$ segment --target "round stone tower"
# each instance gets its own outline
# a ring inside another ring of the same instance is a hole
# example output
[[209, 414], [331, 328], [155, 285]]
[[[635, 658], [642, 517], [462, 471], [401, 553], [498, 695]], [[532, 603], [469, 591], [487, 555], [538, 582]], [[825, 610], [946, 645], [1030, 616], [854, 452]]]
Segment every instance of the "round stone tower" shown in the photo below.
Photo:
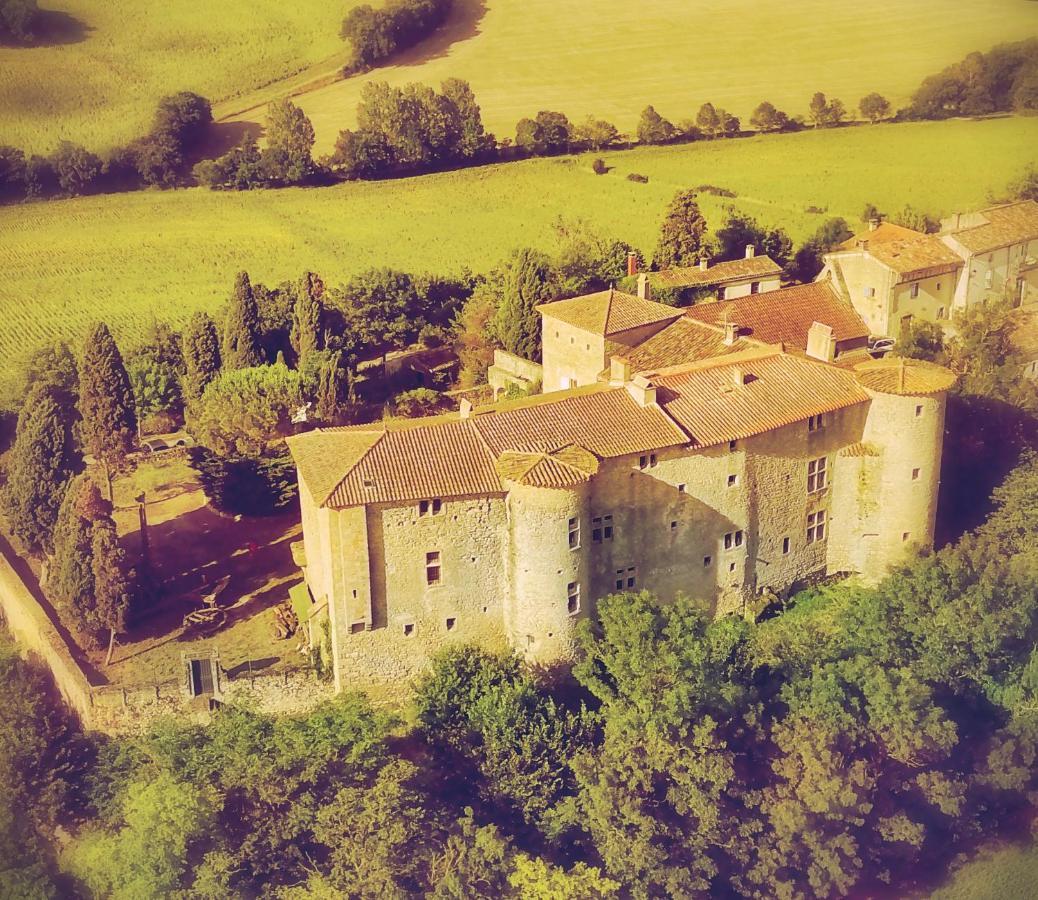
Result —
[[829, 570], [858, 571], [870, 579], [879, 579], [890, 567], [904, 560], [912, 547], [932, 547], [939, 489], [947, 391], [955, 384], [955, 374], [943, 367], [923, 361], [887, 358], [863, 363], [854, 369], [859, 383], [871, 400], [861, 442], [842, 451], [837, 457], [832, 504], [832, 522]]
[[549, 454], [505, 453], [499, 459], [498, 468], [508, 493], [510, 543], [509, 561], [511, 592], [505, 611], [505, 626], [514, 647], [530, 660], [545, 664], [572, 658], [575, 623], [584, 616], [590, 599], [586, 545], [590, 542], [588, 510], [589, 481], [599, 465], [596, 456], [581, 448], [570, 446]]

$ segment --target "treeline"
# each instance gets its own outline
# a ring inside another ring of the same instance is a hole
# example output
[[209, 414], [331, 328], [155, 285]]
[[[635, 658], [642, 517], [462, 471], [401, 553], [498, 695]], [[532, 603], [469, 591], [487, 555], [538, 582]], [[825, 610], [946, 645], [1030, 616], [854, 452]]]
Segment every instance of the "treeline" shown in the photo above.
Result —
[[352, 8], [342, 23], [340, 36], [350, 44], [351, 56], [342, 71], [345, 77], [368, 69], [399, 51], [413, 46], [429, 35], [444, 22], [453, 7], [453, 0], [389, 0], [385, 5], [376, 9], [367, 4]]
[[148, 134], [101, 157], [72, 142], [62, 141], [50, 156], [28, 155], [12, 146], [0, 146], [0, 203], [136, 189], [144, 186], [173, 187], [183, 182], [193, 155], [197, 153], [208, 132], [212, 119], [210, 104], [206, 99], [190, 92], [182, 92], [164, 98], [159, 102]]
[[[571, 675], [536, 676], [513, 657], [461, 646], [444, 652], [420, 683], [404, 724], [358, 695], [343, 695], [305, 716], [273, 719], [231, 706], [217, 712], [209, 726], [167, 722], [138, 737], [78, 739], [39, 711], [38, 684], [10, 652], [0, 660], [23, 688], [0, 708], [0, 765], [15, 789], [5, 794], [9, 878], [69, 878], [92, 895], [220, 897], [421, 896], [441, 898], [786, 896], [820, 898], [927, 893], [957, 862], [986, 842], [1028, 840], [1038, 794], [1038, 550], [1038, 461], [1023, 463], [995, 493], [995, 509], [987, 523], [949, 548], [915, 559], [872, 588], [851, 581], [802, 593], [767, 620], [713, 619], [707, 605], [686, 599], [664, 604], [645, 592], [608, 595], [578, 633], [578, 660]], [[69, 834], [58, 860], [45, 851], [57, 823]]]

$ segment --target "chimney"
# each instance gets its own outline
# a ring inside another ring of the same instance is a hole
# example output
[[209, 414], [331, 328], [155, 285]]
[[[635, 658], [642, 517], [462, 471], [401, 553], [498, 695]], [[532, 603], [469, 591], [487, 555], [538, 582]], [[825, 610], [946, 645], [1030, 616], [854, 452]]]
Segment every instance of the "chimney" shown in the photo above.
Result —
[[642, 273], [638, 275], [638, 285], [637, 289], [638, 297], [644, 300], [648, 300], [651, 299], [651, 290], [647, 273]]
[[869, 231], [873, 232], [877, 230], [880, 224], [879, 218], [874, 217], [869, 219]]
[[724, 323], [724, 335], [723, 342], [725, 346], [733, 346], [735, 343], [739, 335], [739, 328], [738, 323], [726, 321]]
[[808, 331], [806, 352], [808, 356], [822, 361], [831, 362], [835, 359], [836, 351], [836, 342], [833, 335], [833, 329], [829, 326], [815, 321]]
[[634, 379], [626, 384], [626, 388], [629, 394], [639, 406], [645, 407], [656, 404], [657, 400], [656, 394], [657, 390], [655, 386], [643, 375], [639, 374], [634, 377]]
[[630, 376], [631, 368], [630, 363], [626, 358], [618, 356], [613, 356], [610, 360], [610, 386], [621, 386], [630, 381]]
[[701, 257], [699, 261], [699, 268], [703, 271], [707, 271], [709, 267], [709, 259], [706, 257]]
[[472, 414], [473, 404], [467, 399], [463, 398], [460, 402], [459, 409], [459, 415], [462, 420], [470, 418]]
[[869, 241], [866, 239], [860, 239], [856, 241], [856, 246], [863, 251], [867, 251], [869, 246]]
[[745, 248], [745, 258], [749, 259], [754, 258], [755, 254], [755, 245], [751, 244], [747, 244]]
[[627, 258], [627, 273], [628, 277], [633, 277], [638, 274], [638, 258], [636, 253], [630, 252]]
[[740, 388], [744, 386], [746, 382], [746, 375], [742, 367], [737, 365], [732, 368], [732, 383], [735, 388]]

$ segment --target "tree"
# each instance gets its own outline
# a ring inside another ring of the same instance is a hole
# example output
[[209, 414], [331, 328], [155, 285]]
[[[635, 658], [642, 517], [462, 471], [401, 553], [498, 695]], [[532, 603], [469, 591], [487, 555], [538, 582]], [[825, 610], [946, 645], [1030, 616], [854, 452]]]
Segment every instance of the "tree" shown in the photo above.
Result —
[[540, 316], [535, 306], [554, 298], [550, 260], [540, 251], [527, 248], [515, 252], [507, 264], [503, 287], [503, 292], [493, 324], [494, 332], [505, 350], [530, 360], [539, 361], [541, 357], [540, 334]]
[[180, 153], [185, 154], [193, 150], [205, 139], [212, 121], [211, 105], [207, 99], [187, 90], [161, 98], [158, 102], [151, 129], [151, 135], [168, 136], [173, 141]]
[[827, 98], [823, 92], [816, 92], [812, 97], [809, 106], [809, 117], [815, 128], [822, 126], [828, 123], [827, 116], [829, 108]]
[[800, 282], [804, 283], [814, 280], [823, 267], [823, 254], [828, 252], [851, 237], [852, 233], [846, 221], [840, 217], [833, 217], [825, 221], [816, 231], [797, 251], [789, 267], [790, 276]]
[[745, 257], [747, 246], [753, 245], [755, 253], [771, 257], [776, 263], [784, 268], [789, 262], [792, 252], [792, 242], [783, 229], [779, 228], [768, 230], [762, 228], [756, 220], [747, 214], [730, 210], [721, 228], [717, 230], [718, 257], [723, 260], [733, 260]]
[[891, 107], [890, 102], [884, 97], [878, 93], [873, 92], [864, 96], [859, 103], [859, 111], [871, 124], [875, 124], [889, 115]]
[[840, 99], [834, 98], [829, 102], [825, 119], [825, 124], [830, 127], [839, 125], [847, 116], [846, 108]]
[[528, 153], [535, 155], [539, 155], [545, 152], [545, 145], [542, 127], [533, 119], [525, 117], [518, 121], [516, 128], [515, 146]]
[[552, 111], [539, 111], [534, 120], [540, 128], [541, 139], [545, 153], [549, 154], [563, 152], [569, 148], [572, 127], [568, 119], [563, 113]]
[[655, 110], [653, 106], [649, 105], [642, 111], [637, 130], [637, 137], [640, 142], [646, 144], [663, 144], [671, 142], [678, 134], [677, 130], [673, 124], [664, 118]]
[[199, 311], [192, 315], [184, 334], [183, 345], [185, 369], [183, 380], [183, 393], [186, 400], [190, 402], [198, 399], [208, 384], [218, 373], [221, 365], [219, 340], [215, 324], [207, 313]]
[[222, 365], [227, 369], [255, 367], [265, 362], [261, 351], [257, 305], [251, 283], [247, 272], [241, 271], [236, 276], [235, 283], [225, 322], [221, 354]]
[[893, 223], [912, 230], [930, 234], [937, 233], [940, 229], [940, 219], [936, 216], [916, 209], [907, 204], [903, 209], [893, 214], [889, 218]]
[[659, 269], [696, 264], [702, 254], [707, 223], [696, 201], [696, 192], [689, 190], [678, 192], [671, 201], [664, 216], [656, 249], [653, 258], [653, 267]]
[[481, 116], [481, 111], [469, 83], [459, 78], [449, 78], [442, 83], [441, 90], [443, 97], [453, 105], [460, 124], [460, 133], [457, 147], [460, 158], [468, 160], [478, 160], [493, 152], [496, 143], [493, 136], [486, 133]]
[[81, 146], [67, 141], [61, 141], [50, 157], [50, 163], [57, 179], [58, 185], [64, 196], [71, 197], [90, 192], [95, 188], [101, 173], [101, 159]]
[[0, 145], [0, 203], [16, 202], [25, 198], [25, 174], [26, 162], [24, 153], [20, 149], [5, 145]]
[[108, 497], [112, 497], [112, 470], [120, 465], [133, 446], [137, 432], [137, 419], [133, 392], [122, 357], [108, 327], [103, 323], [96, 323], [88, 332], [80, 362], [79, 373], [79, 408], [82, 419], [82, 437], [85, 450], [102, 464], [108, 486]]
[[894, 353], [901, 357], [933, 361], [937, 359], [944, 349], [944, 340], [943, 331], [938, 323], [913, 319], [909, 326], [902, 329], [894, 348]]
[[596, 119], [592, 116], [588, 116], [582, 124], [574, 129], [574, 138], [586, 144], [589, 149], [599, 151], [613, 146], [620, 141], [620, 133], [614, 125], [606, 120]]
[[1038, 201], [1038, 166], [1031, 165], [1023, 172], [1021, 176], [1010, 184], [1009, 190], [1011, 198], [1015, 200], [1027, 200]]
[[708, 102], [702, 105], [697, 114], [696, 119], [696, 125], [701, 132], [708, 137], [712, 138], [718, 136], [722, 128], [722, 122], [717, 112], [712, 104]]
[[779, 110], [768, 101], [764, 101], [756, 107], [750, 119], [750, 125], [758, 131], [764, 132], [781, 131], [789, 126], [789, 118], [787, 114]]
[[293, 307], [291, 338], [292, 347], [296, 354], [299, 368], [303, 368], [310, 353], [323, 349], [322, 305], [319, 294], [323, 292], [323, 285], [314, 273], [306, 273], [302, 278], [297, 290], [297, 297]]
[[117, 633], [125, 630], [132, 600], [131, 575], [128, 569], [125, 553], [119, 544], [115, 523], [109, 515], [93, 521], [91, 529], [91, 567], [94, 597], [94, 619], [98, 628], [108, 629], [110, 635], [106, 664], [110, 664]]
[[73, 437], [73, 407], [57, 400], [48, 386], [42, 384], [31, 388], [19, 416], [15, 442], [8, 462], [7, 477], [0, 499], [11, 533], [21, 540], [31, 552], [51, 552], [53, 548], [53, 534], [62, 500], [72, 479], [82, 466], [82, 459]]
[[263, 153], [261, 166], [269, 181], [285, 184], [298, 184], [307, 180], [315, 170], [311, 154], [315, 139], [312, 123], [302, 110], [286, 98], [272, 102], [268, 107], [267, 122], [267, 146]]
[[64, 610], [74, 628], [90, 638], [94, 630], [94, 589], [92, 563], [92, 522], [106, 515], [111, 507], [103, 499], [95, 483], [87, 475], [80, 475], [70, 485], [63, 498], [53, 533], [53, 554], [48, 571], [47, 586], [48, 593], [58, 607]]

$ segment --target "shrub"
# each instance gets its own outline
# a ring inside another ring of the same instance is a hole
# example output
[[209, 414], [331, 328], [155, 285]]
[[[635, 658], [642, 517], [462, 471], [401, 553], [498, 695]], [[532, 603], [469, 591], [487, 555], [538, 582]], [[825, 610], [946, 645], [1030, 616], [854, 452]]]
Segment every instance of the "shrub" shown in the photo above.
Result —
[[693, 190], [698, 193], [705, 193], [710, 195], [728, 198], [735, 198], [738, 196], [736, 192], [729, 189], [708, 184], [696, 186]]
[[627, 180], [637, 183], [646, 184], [650, 181], [648, 177], [638, 173], [631, 173], [627, 175]]
[[596, 158], [592, 164], [592, 171], [597, 175], [604, 175], [609, 171], [604, 160], [600, 158]]
[[243, 457], [222, 457], [203, 447], [193, 447], [188, 450], [189, 462], [198, 473], [204, 492], [214, 508], [231, 515], [263, 516], [276, 514], [290, 506], [298, 496], [298, 486], [291, 457], [286, 453], [265, 458]]

